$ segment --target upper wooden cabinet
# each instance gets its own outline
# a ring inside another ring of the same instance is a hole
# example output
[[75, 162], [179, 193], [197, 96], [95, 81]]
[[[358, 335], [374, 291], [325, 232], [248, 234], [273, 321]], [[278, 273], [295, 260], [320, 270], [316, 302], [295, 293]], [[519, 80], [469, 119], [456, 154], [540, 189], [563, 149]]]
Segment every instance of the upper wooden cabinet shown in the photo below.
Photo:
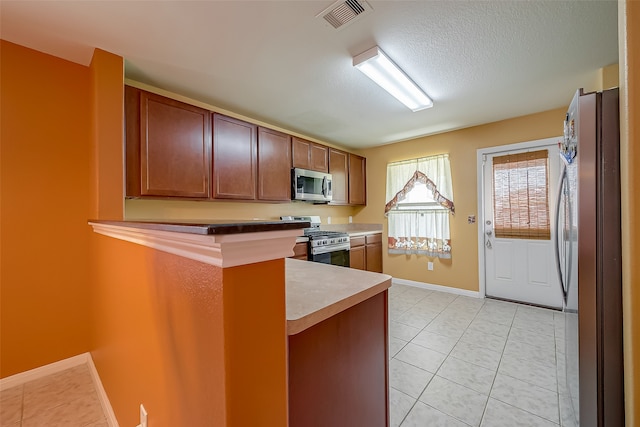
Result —
[[256, 125], [215, 113], [213, 119], [213, 198], [253, 200], [256, 198], [256, 170], [257, 130]]
[[349, 202], [348, 182], [349, 178], [349, 166], [348, 153], [333, 148], [329, 148], [329, 172], [332, 177], [332, 199], [331, 204], [348, 204]]
[[210, 193], [210, 170], [211, 148], [210, 111], [134, 88], [125, 86], [126, 143], [127, 161], [127, 196], [166, 196], [196, 198], [208, 198]]
[[125, 86], [126, 160], [126, 193], [129, 197], [254, 200], [282, 202], [291, 200], [291, 167], [332, 173], [333, 205], [366, 205], [365, 158], [230, 117], [130, 86]]
[[283, 201], [289, 201], [291, 198], [291, 136], [281, 132], [262, 127], [258, 127], [258, 197], [260, 200]]
[[292, 166], [295, 168], [299, 168], [328, 173], [328, 147], [305, 140], [297, 137], [292, 137]]
[[348, 185], [349, 189], [349, 203], [355, 205], [366, 205], [366, 158], [352, 154], [349, 154], [349, 181]]

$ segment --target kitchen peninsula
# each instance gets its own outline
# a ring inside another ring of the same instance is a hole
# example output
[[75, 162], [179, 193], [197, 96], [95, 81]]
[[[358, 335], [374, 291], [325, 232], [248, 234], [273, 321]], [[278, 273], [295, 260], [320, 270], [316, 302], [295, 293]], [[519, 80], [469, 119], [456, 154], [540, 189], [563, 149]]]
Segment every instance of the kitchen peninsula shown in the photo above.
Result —
[[[209, 342], [208, 350], [217, 373], [203, 372], [201, 382], [207, 382], [206, 389], [215, 389], [209, 404], [224, 407], [219, 425], [289, 426], [344, 425], [388, 426], [388, 349], [387, 290], [391, 283], [391, 276], [346, 268], [284, 258], [292, 255], [297, 236], [310, 223], [302, 221], [268, 221], [164, 222], [90, 221], [96, 233], [153, 248], [151, 259], [160, 259], [171, 275], [187, 282], [208, 263], [206, 278], [200, 278], [195, 292], [204, 292], [209, 309], [205, 326], [199, 323], [192, 340]], [[207, 354], [198, 357], [206, 360]]]

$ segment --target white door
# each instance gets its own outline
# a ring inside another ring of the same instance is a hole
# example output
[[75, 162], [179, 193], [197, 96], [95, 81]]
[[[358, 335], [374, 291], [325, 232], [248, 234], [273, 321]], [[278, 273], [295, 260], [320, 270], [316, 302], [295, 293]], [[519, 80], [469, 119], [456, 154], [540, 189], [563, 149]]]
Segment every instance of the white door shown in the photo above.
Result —
[[[485, 292], [487, 296], [557, 308], [562, 308], [562, 293], [556, 271], [556, 263], [552, 236], [554, 236], [556, 194], [560, 171], [560, 161], [556, 139], [529, 142], [526, 148], [522, 148], [523, 144], [495, 148], [501, 151], [487, 152], [483, 154], [483, 223], [478, 225], [483, 230], [484, 250]], [[546, 213], [550, 228], [548, 237], [544, 235], [533, 238], [517, 236], [517, 230], [512, 233], [504, 231], [505, 218], [515, 218], [514, 222], [524, 223], [529, 224], [530, 217], [522, 216], [523, 202], [525, 211], [532, 210], [528, 201], [516, 203], [511, 199], [505, 203], [504, 198], [496, 204], [495, 199], [506, 193], [523, 192], [527, 194], [542, 194], [540, 185], [526, 184], [526, 178], [535, 174], [539, 182], [540, 176], [546, 175], [548, 213]], [[504, 159], [523, 158], [511, 155], [536, 152], [541, 156], [545, 149], [548, 154], [546, 174], [541, 173], [540, 162], [535, 170], [531, 167], [522, 165], [534, 164], [527, 161], [518, 163], [521, 169], [509, 175], [509, 166], [516, 164]], [[511, 206], [505, 212], [504, 205]], [[496, 229], [496, 213], [499, 221]], [[499, 166], [494, 169], [494, 163]]]

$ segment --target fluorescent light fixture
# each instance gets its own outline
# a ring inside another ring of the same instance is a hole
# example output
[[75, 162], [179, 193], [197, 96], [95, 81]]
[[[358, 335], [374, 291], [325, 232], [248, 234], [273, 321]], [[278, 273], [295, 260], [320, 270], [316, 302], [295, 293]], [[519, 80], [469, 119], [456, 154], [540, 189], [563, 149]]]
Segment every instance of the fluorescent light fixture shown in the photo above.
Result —
[[353, 65], [393, 96], [414, 112], [429, 108], [433, 106], [433, 101], [390, 59], [377, 45], [353, 58]]

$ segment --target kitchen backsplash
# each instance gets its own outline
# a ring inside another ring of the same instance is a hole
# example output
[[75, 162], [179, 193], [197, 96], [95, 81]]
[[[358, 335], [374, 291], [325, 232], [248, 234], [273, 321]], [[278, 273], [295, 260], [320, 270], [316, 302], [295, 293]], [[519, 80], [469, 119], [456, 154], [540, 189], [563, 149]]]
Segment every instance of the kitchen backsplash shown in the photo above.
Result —
[[257, 219], [270, 220], [279, 220], [281, 216], [298, 216], [317, 215], [321, 217], [322, 224], [347, 224], [351, 216], [355, 222], [357, 213], [364, 207], [360, 206], [348, 206], [316, 205], [304, 202], [281, 203], [277, 204], [267, 203], [217, 202], [131, 199], [125, 199], [125, 219], [130, 221], [139, 220], [194, 220], [234, 219], [247, 220]]

